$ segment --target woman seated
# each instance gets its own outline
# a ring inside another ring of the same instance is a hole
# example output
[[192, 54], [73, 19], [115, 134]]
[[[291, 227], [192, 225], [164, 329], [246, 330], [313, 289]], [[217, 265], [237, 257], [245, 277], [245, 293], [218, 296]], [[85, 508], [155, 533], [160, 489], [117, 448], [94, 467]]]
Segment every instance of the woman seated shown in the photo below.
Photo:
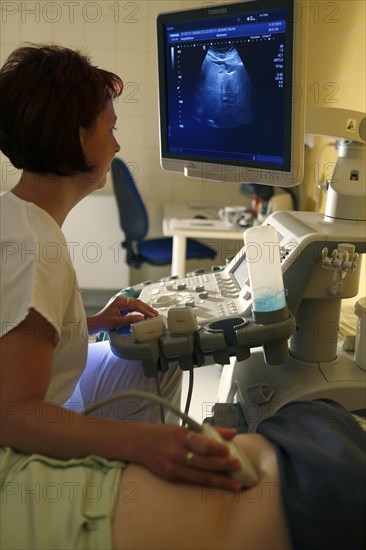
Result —
[[[87, 195], [104, 186], [111, 161], [120, 148], [114, 135], [116, 117], [112, 101], [123, 91], [120, 77], [92, 65], [86, 56], [62, 47], [29, 45], [15, 50], [0, 71], [0, 149], [22, 173], [16, 186], [1, 196], [1, 431], [1, 547], [5, 549], [64, 548], [136, 549], [209, 548], [308, 549], [362, 548], [364, 508], [364, 455], [361, 441], [362, 431], [351, 415], [334, 404], [292, 404], [301, 408], [295, 423], [279, 413], [259, 426], [258, 433], [235, 437], [238, 447], [249, 457], [257, 473], [257, 481], [244, 489], [231, 474], [240, 470], [240, 462], [230, 456], [226, 445], [177, 425], [153, 423], [159, 418], [157, 408], [140, 399], [116, 404], [92, 419], [81, 413], [86, 405], [127, 389], [154, 389], [138, 361], [124, 361], [110, 354], [108, 343], [88, 344], [88, 333], [109, 330], [158, 314], [155, 310], [138, 300], [118, 296], [97, 315], [86, 318], [68, 249], [61, 227], [70, 210]], [[172, 366], [160, 381], [163, 395], [173, 403], [179, 404], [181, 373]], [[235, 430], [218, 429], [224, 439], [233, 439]]]

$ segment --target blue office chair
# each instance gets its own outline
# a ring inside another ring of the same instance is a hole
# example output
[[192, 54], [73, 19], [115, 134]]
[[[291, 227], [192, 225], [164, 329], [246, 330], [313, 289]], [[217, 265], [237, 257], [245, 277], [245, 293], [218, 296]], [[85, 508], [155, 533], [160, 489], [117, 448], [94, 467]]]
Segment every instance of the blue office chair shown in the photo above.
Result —
[[[125, 239], [122, 243], [122, 247], [126, 249], [126, 261], [129, 266], [139, 268], [143, 262], [157, 266], [168, 265], [172, 263], [172, 237], [162, 237], [145, 239], [149, 225], [147, 212], [132, 175], [126, 164], [121, 159], [116, 157], [112, 162], [111, 167], [112, 181], [119, 212], [120, 225], [125, 235]], [[188, 238], [187, 243], [186, 259], [214, 259], [217, 253], [214, 249], [194, 239]]]

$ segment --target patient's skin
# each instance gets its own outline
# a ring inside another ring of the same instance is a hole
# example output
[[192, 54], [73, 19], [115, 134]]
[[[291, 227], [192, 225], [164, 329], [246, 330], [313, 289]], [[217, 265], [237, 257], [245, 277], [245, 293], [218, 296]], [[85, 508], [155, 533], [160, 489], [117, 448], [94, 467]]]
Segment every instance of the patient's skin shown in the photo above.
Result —
[[[259, 474], [258, 484], [244, 491], [235, 493], [209, 487], [200, 487], [187, 484], [177, 484], [166, 482], [156, 477], [142, 467], [130, 464], [122, 475], [118, 502], [116, 506], [113, 528], [114, 550], [189, 550], [193, 549], [208, 550], [290, 550], [291, 546], [280, 490], [278, 466], [274, 446], [259, 434], [248, 434], [235, 437], [236, 444], [248, 454]], [[134, 488], [133, 498], [126, 498], [126, 487]]]

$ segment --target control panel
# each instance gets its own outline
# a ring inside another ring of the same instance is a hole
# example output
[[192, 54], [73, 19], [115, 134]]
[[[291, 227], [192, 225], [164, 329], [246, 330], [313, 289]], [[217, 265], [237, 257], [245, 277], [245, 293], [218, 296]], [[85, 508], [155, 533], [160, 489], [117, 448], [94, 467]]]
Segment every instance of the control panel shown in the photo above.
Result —
[[[184, 278], [177, 279], [170, 277], [145, 286], [140, 295], [140, 299], [157, 309], [162, 316], [166, 318], [169, 310], [178, 307], [192, 307], [200, 324], [222, 317], [241, 315], [249, 315], [251, 308], [251, 293], [249, 284], [247, 263], [244, 247], [236, 255], [226, 266], [220, 269], [215, 267], [212, 273], [206, 273], [202, 270], [198, 270], [192, 273], [188, 273]], [[291, 263], [301, 240], [293, 231], [281, 227], [277, 229], [279, 241], [282, 270], [284, 272]], [[299, 234], [309, 233], [309, 227], [306, 232], [303, 227]], [[278, 243], [268, 243], [268, 246], [278, 246]]]
[[193, 308], [199, 322], [204, 322], [216, 318], [239, 314], [250, 305], [250, 292], [245, 297], [241, 295], [241, 289], [237, 281], [231, 277], [224, 270], [213, 273], [197, 273], [187, 274], [185, 278], [175, 280], [169, 279], [152, 284], [144, 288], [140, 295], [140, 299], [157, 309], [162, 316], [166, 317], [169, 310], [173, 308], [189, 307]]

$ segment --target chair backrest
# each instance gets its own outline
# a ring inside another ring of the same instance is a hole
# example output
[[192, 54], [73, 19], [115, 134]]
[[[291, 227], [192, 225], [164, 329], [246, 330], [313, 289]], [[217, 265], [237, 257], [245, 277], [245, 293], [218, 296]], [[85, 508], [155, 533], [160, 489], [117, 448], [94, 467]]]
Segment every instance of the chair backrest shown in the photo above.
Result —
[[146, 235], [148, 231], [148, 216], [143, 202], [132, 175], [126, 164], [119, 158], [115, 157], [111, 164], [111, 168], [112, 182], [118, 206], [120, 225], [125, 235], [126, 242], [135, 241], [141, 241]]

